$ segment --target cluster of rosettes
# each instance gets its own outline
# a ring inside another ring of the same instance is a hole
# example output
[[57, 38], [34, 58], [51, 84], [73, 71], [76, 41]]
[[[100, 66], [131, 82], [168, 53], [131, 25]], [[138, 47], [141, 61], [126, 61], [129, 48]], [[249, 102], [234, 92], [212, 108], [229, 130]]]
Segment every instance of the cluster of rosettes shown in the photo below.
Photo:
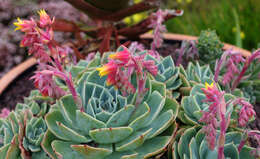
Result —
[[129, 93], [134, 93], [136, 92], [136, 88], [131, 84], [131, 77], [135, 72], [136, 74], [137, 83], [138, 91], [139, 93], [143, 93], [146, 92], [145, 88], [145, 84], [147, 76], [146, 70], [152, 74], [152, 75], [156, 76], [158, 70], [153, 60], [144, 60], [144, 56], [142, 55], [134, 54], [129, 51], [126, 47], [122, 46], [120, 47], [121, 51], [118, 52], [114, 54], [109, 55], [109, 62], [103, 66], [96, 69], [98, 70], [101, 77], [107, 75], [107, 85], [114, 85], [116, 88], [121, 89], [124, 94]]

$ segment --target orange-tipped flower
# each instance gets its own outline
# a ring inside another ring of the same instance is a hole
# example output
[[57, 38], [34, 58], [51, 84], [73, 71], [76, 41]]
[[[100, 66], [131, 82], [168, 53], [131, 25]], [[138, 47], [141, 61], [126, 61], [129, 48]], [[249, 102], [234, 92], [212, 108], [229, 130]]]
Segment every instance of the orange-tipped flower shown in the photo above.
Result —
[[110, 62], [103, 66], [96, 69], [97, 70], [99, 71], [99, 75], [102, 77], [103, 76], [108, 75], [112, 73], [114, 73], [112, 74], [116, 73], [117, 69], [117, 65], [112, 61], [110, 61]]
[[123, 48], [123, 50], [114, 54], [109, 55], [109, 58], [116, 60], [120, 60], [121, 62], [126, 63], [128, 62], [130, 57], [130, 53], [128, 49], [126, 47], [122, 46]]
[[17, 21], [13, 23], [16, 27], [15, 30], [15, 31], [20, 30], [23, 32], [28, 32], [32, 30], [36, 25], [35, 21], [31, 20], [22, 20], [19, 18], [17, 18]]
[[52, 21], [51, 19], [44, 9], [40, 10], [39, 9], [38, 13], [40, 17], [40, 25], [41, 27], [45, 27], [47, 25], [51, 25], [53, 23], [53, 19]]
[[206, 81], [205, 86], [206, 90], [212, 89], [214, 87], [214, 83], [208, 84]]
[[14, 22], [15, 27], [16, 25], [15, 31], [20, 30], [22, 29], [24, 25], [24, 21], [19, 18], [17, 18], [17, 22]]

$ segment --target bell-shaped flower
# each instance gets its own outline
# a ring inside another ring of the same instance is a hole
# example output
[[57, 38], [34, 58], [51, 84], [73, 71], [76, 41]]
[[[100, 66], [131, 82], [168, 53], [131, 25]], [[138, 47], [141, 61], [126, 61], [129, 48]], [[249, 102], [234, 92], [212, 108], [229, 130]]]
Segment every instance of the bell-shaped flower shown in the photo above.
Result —
[[51, 19], [44, 9], [43, 9], [39, 11], [38, 12], [38, 13], [40, 17], [40, 21], [39, 22], [41, 27], [46, 27], [44, 26], [50, 25], [54, 22], [54, 18], [52, 21]]
[[15, 30], [15, 31], [20, 30], [23, 32], [31, 32], [37, 25], [35, 21], [33, 19], [29, 20], [22, 20], [19, 18], [17, 18], [17, 21], [13, 23], [16, 27]]
[[130, 52], [126, 47], [122, 46], [123, 50], [118, 52], [114, 54], [109, 55], [109, 58], [116, 60], [118, 60], [122, 62], [124, 64], [126, 64], [129, 60], [131, 55]]
[[99, 72], [99, 74], [101, 77], [107, 75], [115, 74], [117, 70], [118, 66], [114, 61], [110, 61], [110, 62], [101, 67], [97, 68], [97, 69]]

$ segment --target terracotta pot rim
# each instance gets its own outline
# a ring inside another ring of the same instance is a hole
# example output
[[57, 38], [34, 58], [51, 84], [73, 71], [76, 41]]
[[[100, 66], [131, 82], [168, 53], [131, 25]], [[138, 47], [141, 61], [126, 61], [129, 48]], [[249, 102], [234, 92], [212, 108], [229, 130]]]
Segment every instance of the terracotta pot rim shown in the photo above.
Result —
[[12, 81], [13, 81], [20, 75], [28, 69], [35, 65], [37, 62], [35, 58], [30, 58], [20, 64], [16, 66], [3, 76], [0, 80], [0, 95], [1, 95], [3, 91], [7, 88]]
[[[186, 35], [182, 34], [164, 33], [166, 34], [163, 34], [163, 36], [165, 39], [181, 41], [185, 40], [189, 41], [193, 40], [197, 40], [199, 38], [195, 36]], [[223, 49], [226, 50], [231, 49], [239, 51], [244, 57], [249, 57], [251, 54], [251, 52], [242, 48], [240, 48], [236, 46], [226, 43], [224, 43], [224, 45]], [[140, 37], [145, 39], [148, 38], [146, 39], [150, 38], [153, 38], [153, 35], [149, 33], [147, 33], [140, 36]]]
[[[30, 58], [25, 61], [12, 69], [0, 79], [0, 95], [1, 95], [3, 91], [7, 88], [12, 81], [13, 81], [26, 70], [28, 69], [37, 63], [37, 62], [35, 58]], [[199, 37], [180, 34], [165, 33], [164, 35], [163, 35], [165, 39], [179, 41], [188, 40], [197, 40], [197, 38]], [[241, 52], [241, 53], [244, 57], [248, 57], [252, 54], [247, 50], [243, 49], [230, 44], [224, 43], [224, 50], [231, 49], [237, 50]], [[147, 39], [153, 38], [153, 35], [149, 33], [139, 36], [142, 38]]]

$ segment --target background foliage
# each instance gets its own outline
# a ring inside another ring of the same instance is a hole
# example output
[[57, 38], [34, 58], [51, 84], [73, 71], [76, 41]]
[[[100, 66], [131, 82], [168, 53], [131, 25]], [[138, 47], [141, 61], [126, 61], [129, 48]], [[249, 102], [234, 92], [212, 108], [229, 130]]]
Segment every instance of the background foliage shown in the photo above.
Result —
[[[259, 32], [260, 28], [260, 1], [258, 0], [218, 0], [178, 0], [167, 0], [167, 6], [171, 8], [180, 8], [184, 10], [184, 14], [182, 17], [173, 19], [167, 23], [167, 29], [171, 32], [198, 36], [202, 30], [210, 29], [214, 29], [219, 36], [221, 41], [222, 41], [240, 46], [249, 50], [256, 48], [260, 40]], [[242, 45], [240, 44], [240, 40], [242, 41]]]

